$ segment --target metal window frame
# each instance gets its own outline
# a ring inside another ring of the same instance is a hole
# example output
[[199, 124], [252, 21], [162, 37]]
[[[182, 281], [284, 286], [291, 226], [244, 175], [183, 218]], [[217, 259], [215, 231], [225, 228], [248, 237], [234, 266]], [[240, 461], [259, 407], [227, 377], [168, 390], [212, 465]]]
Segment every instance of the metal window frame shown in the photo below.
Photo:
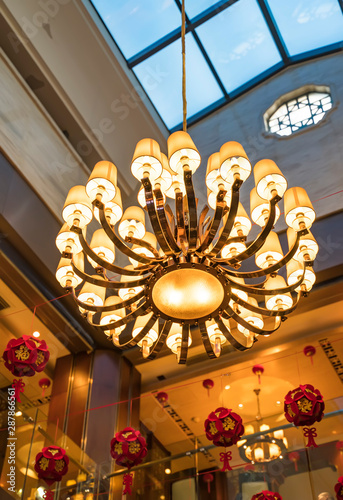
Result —
[[[213, 5], [198, 15], [191, 19], [186, 15], [186, 33], [191, 33], [212, 74], [223, 94], [222, 98], [214, 102], [197, 113], [187, 118], [188, 125], [193, 125], [245, 93], [281, 71], [295, 64], [338, 52], [342, 50], [342, 43], [340, 42], [328, 45], [312, 50], [301, 53], [294, 56], [290, 56], [275, 19], [269, 6], [267, 0], [256, 0], [281, 58], [281, 62], [274, 65], [270, 68], [245, 83], [233, 91], [228, 93], [222, 80], [219, 76], [206, 50], [196, 32], [196, 28], [228, 8], [240, 0], [219, 0]], [[123, 56], [130, 70], [175, 41], [181, 38], [181, 29], [179, 28], [172, 31], [163, 37], [128, 59], [124, 55], [111, 32], [109, 30], [95, 6], [90, 0], [95, 11], [98, 15], [107, 31]], [[173, 132], [182, 129], [182, 122], [171, 128], [167, 127], [158, 110], [149, 97], [138, 77], [135, 75], [147, 96], [149, 100], [169, 132]], [[182, 8], [181, 0], [174, 0], [180, 12]], [[337, 0], [338, 3], [343, 13], [343, 0]]]

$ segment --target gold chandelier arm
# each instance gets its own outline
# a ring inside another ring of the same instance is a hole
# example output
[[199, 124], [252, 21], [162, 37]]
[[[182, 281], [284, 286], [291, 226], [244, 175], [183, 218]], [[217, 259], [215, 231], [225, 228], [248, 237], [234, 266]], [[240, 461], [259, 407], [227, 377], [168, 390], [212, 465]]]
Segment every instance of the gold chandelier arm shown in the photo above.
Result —
[[184, 169], [184, 179], [186, 191], [189, 218], [188, 229], [188, 243], [189, 252], [193, 252], [196, 250], [198, 231], [197, 210], [195, 197], [192, 179], [192, 172], [189, 168], [189, 170]]
[[239, 200], [239, 190], [241, 185], [243, 181], [237, 178], [232, 185], [232, 193], [231, 202], [226, 222], [221, 234], [216, 244], [213, 248], [208, 255], [214, 257], [221, 251], [225, 244], [232, 229], [237, 212], [238, 208]]
[[116, 234], [114, 228], [111, 227], [108, 222], [104, 210], [104, 204], [98, 200], [94, 200], [92, 204], [99, 209], [99, 215], [101, 224], [107, 235], [118, 249], [120, 251], [128, 257], [129, 257], [144, 264], [156, 264], [156, 260], [153, 258], [149, 258], [138, 254], [132, 251]]
[[145, 296], [145, 290], [140, 291], [139, 293], [130, 298], [116, 304], [105, 306], [94, 306], [90, 304], [80, 301], [76, 295], [74, 288], [70, 287], [65, 289], [71, 291], [74, 299], [78, 306], [86, 310], [94, 313], [99, 312], [111, 312], [119, 309], [128, 307], [130, 306]]
[[[267, 268], [256, 271], [248, 272], [240, 272], [229, 270], [220, 265], [216, 267], [218, 267], [227, 275], [235, 277], [246, 278], [256, 278], [266, 276], [276, 272], [290, 261], [293, 257], [298, 249], [301, 236], [308, 233], [308, 229], [304, 229], [304, 230], [297, 232], [295, 241], [293, 246], [285, 256], [279, 261]], [[222, 259], [220, 260], [226, 261], [226, 259]], [[215, 260], [218, 262], [218, 259]], [[313, 261], [307, 261], [312, 262]]]
[[[226, 264], [231, 265], [231, 266], [237, 264], [255, 254], [263, 245], [268, 235], [274, 226], [276, 210], [276, 205], [281, 198], [277, 195], [270, 200], [270, 211], [267, 223], [261, 232], [253, 242], [247, 247], [245, 251], [230, 259], [225, 260]], [[218, 262], [220, 260], [215, 260]]]
[[174, 237], [172, 232], [165, 212], [163, 196], [160, 189], [155, 189], [154, 191], [156, 202], [157, 209], [157, 213], [160, 225], [165, 238], [170, 248], [177, 254], [181, 253], [181, 248], [177, 244]]
[[[201, 245], [197, 248], [196, 252], [203, 252], [212, 242], [216, 234], [223, 216], [224, 209], [226, 205], [224, 198], [226, 194], [225, 190], [220, 189], [217, 195], [217, 199], [215, 213], [212, 219], [210, 227], [207, 230]], [[200, 225], [200, 220], [199, 223]]]
[[198, 237], [201, 243], [204, 237], [204, 228], [206, 216], [209, 210], [209, 206], [205, 205], [202, 210], [199, 217], [199, 218]]
[[110, 289], [134, 288], [139, 286], [143, 286], [147, 283], [150, 278], [150, 276], [145, 277], [140, 280], [138, 280], [127, 282], [120, 282], [103, 280], [97, 279], [79, 270], [71, 260], [71, 265], [75, 273], [82, 279], [88, 282], [97, 286], [104, 287]]
[[173, 255], [174, 251], [172, 249], [169, 245], [162, 228], [156, 211], [155, 204], [152, 187], [151, 183], [148, 177], [144, 177], [141, 181], [144, 188], [145, 194], [146, 205], [150, 221], [154, 232], [158, 242], [163, 252], [167, 255]]
[[[163, 258], [160, 258], [158, 251], [148, 242], [141, 239], [135, 238], [136, 237], [126, 236], [125, 241], [129, 243], [138, 245], [147, 249], [148, 250], [153, 254], [156, 259], [156, 261], [163, 261]], [[139, 265], [139, 269], [143, 268]], [[126, 274], [128, 273], [123, 273]]]
[[[122, 344], [120, 342], [120, 335], [119, 338], [119, 344], [114, 344], [122, 350], [126, 350], [127, 349], [135, 346], [147, 335], [158, 319], [156, 315], [153, 315], [142, 329], [137, 336], [133, 337], [131, 335], [131, 339], [126, 342]], [[114, 323], [111, 324], [114, 325]]]
[[233, 301], [240, 305], [246, 309], [250, 310], [250, 311], [258, 313], [258, 314], [270, 317], [274, 317], [278, 316], [283, 317], [289, 314], [295, 310], [299, 301], [301, 293], [298, 293], [295, 300], [293, 298], [293, 303], [291, 307], [283, 310], [271, 310], [261, 307], [257, 307], [245, 301], [239, 297], [234, 294], [231, 295]]
[[[113, 330], [117, 328], [125, 325], [137, 317], [146, 315], [149, 308], [149, 303], [145, 302], [138, 308], [119, 320], [106, 324], [101, 325], [92, 321], [92, 318], [88, 319], [89, 324], [102, 330]], [[130, 339], [126, 342], [122, 344], [116, 344], [117, 347], [122, 348], [126, 348], [131, 347], [137, 344], [148, 332], [157, 320], [157, 316], [153, 315], [150, 319], [145, 326], [137, 336], [133, 338], [131, 333], [130, 335]], [[155, 320], [152, 322], [153, 318]]]
[[188, 324], [183, 324], [182, 327], [182, 335], [181, 346], [180, 355], [178, 359], [178, 364], [185, 364], [187, 359], [188, 348], [188, 344], [190, 329], [190, 325]]
[[184, 254], [187, 254], [188, 247], [184, 216], [183, 204], [184, 204], [182, 192], [177, 192], [175, 199], [176, 218], [177, 224], [177, 230], [178, 238], [180, 242], [180, 245]]
[[199, 327], [203, 344], [205, 348], [207, 354], [210, 359], [214, 359], [217, 357], [216, 356], [212, 348], [212, 345], [209, 339], [207, 328], [205, 322], [199, 322]]
[[[304, 265], [303, 273], [299, 280], [295, 283], [286, 287], [268, 290], [260, 287], [266, 282], [256, 285], [247, 285], [235, 282], [231, 282], [231, 287], [235, 288], [248, 293], [249, 294], [253, 294], [265, 296], [276, 295], [290, 293], [296, 290], [302, 283], [305, 277], [306, 265]], [[236, 295], [232, 294], [232, 298]]]
[[247, 338], [243, 333], [238, 330], [233, 334], [225, 325], [219, 316], [213, 319], [217, 324], [220, 330], [230, 344], [236, 349], [242, 351], [249, 349], [253, 346], [254, 342], [254, 338]]
[[109, 263], [100, 258], [89, 246], [83, 235], [82, 231], [79, 227], [73, 226], [69, 229], [78, 234], [81, 245], [84, 253], [97, 263], [102, 267], [114, 273], [122, 275], [139, 276], [150, 272], [154, 265], [140, 266], [139, 269], [131, 270], [125, 269], [115, 265]]
[[[275, 327], [268, 330], [264, 328], [260, 329], [251, 324], [247, 322], [242, 318], [229, 306], [228, 306], [226, 310], [222, 316], [225, 318], [232, 318], [244, 328], [256, 334], [261, 335], [269, 335], [278, 329], [281, 325], [282, 320], [280, 316], [275, 316]], [[242, 335], [244, 335], [241, 331]]]
[[173, 321], [169, 320], [164, 323], [158, 339], [155, 343], [149, 354], [150, 355], [145, 358], [148, 360], [154, 360], [161, 350], [168, 335], [170, 331], [172, 324], [172, 322]]

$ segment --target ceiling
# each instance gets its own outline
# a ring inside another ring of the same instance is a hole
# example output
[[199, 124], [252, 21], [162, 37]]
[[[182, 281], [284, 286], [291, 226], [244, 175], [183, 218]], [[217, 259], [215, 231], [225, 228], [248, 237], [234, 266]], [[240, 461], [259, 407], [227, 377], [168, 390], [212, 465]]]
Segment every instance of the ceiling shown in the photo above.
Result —
[[[340, 47], [343, 28], [342, 6], [339, 0], [293, 0], [286, 2], [275, 0], [186, 0], [186, 42], [187, 100], [189, 123], [228, 102], [267, 77], [289, 65], [322, 53], [332, 52]], [[105, 0], [92, 0], [93, 4], [126, 60], [128, 66], [134, 72], [168, 129], [178, 128], [182, 120], [181, 91], [181, 0], [165, 0], [161, 3], [154, 0], [135, 0], [112, 2]]]

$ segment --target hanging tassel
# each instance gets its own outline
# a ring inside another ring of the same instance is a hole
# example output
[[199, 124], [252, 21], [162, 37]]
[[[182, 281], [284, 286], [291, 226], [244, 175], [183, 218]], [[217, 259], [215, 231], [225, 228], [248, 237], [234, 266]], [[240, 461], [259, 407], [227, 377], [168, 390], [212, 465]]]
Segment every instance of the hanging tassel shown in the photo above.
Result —
[[220, 461], [223, 462], [223, 468], [220, 470], [224, 472], [228, 470], [232, 470], [231, 465], [230, 467], [229, 461], [232, 460], [232, 456], [231, 451], [227, 451], [229, 452], [224, 452], [220, 453]]
[[15, 398], [20, 404], [21, 402], [20, 397], [20, 393], [23, 393], [24, 391], [25, 384], [22, 380], [21, 378], [19, 379], [14, 379], [11, 387], [15, 389]]
[[54, 495], [52, 491], [50, 490], [45, 490], [43, 497], [44, 500], [52, 500], [54, 499]]
[[305, 438], [308, 438], [308, 441], [306, 445], [307, 449], [309, 447], [318, 447], [314, 439], [317, 435], [316, 428], [314, 427], [310, 428], [308, 427], [304, 427], [303, 429], [303, 433]]
[[123, 494], [129, 494], [129, 496], [132, 492], [131, 488], [133, 481], [133, 474], [131, 473], [126, 473], [123, 478], [123, 484], [125, 487], [123, 491]]

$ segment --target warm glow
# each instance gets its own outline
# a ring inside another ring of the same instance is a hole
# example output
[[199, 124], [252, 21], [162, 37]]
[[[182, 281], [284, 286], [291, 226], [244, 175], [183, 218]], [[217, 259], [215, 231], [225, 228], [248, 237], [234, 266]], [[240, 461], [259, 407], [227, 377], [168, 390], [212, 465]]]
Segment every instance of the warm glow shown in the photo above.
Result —
[[36, 331], [32, 333], [32, 336], [36, 338], [39, 338], [40, 336], [40, 332], [38, 331]]
[[180, 320], [189, 319], [195, 319], [210, 315], [219, 307], [224, 298], [224, 291], [220, 282], [213, 276], [206, 272], [194, 269], [186, 269], [182, 270], [175, 270], [161, 277], [156, 283], [153, 289], [152, 295], [153, 301], [158, 308], [162, 313]]
[[165, 470], [165, 474], [171, 474], [171, 469], [170, 468], [166, 468]]
[[263, 461], [264, 459], [264, 450], [260, 447], [256, 447], [254, 451], [254, 456], [256, 461]]

